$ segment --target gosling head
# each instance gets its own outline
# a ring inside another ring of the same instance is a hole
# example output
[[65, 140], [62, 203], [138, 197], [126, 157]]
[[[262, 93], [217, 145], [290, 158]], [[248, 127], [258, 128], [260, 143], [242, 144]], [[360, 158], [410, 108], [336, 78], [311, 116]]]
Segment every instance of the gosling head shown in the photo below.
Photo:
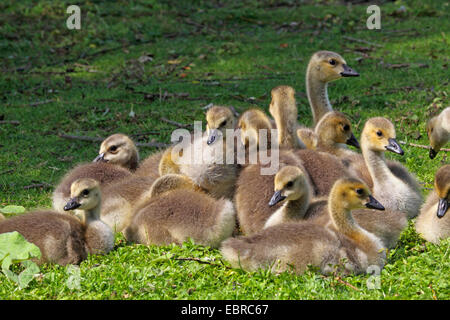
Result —
[[385, 118], [381, 117], [376, 117], [368, 120], [367, 121], [364, 127], [361, 138], [363, 142], [363, 144], [373, 151], [381, 152], [388, 151], [393, 152], [400, 155], [404, 155], [404, 152], [396, 140], [396, 134], [394, 126], [391, 121]]
[[248, 146], [255, 145], [259, 146], [259, 137], [261, 129], [265, 129], [267, 134], [267, 143], [269, 148], [270, 142], [270, 135], [271, 125], [270, 120], [264, 112], [260, 110], [256, 109], [249, 109], [242, 114], [239, 118], [237, 128], [240, 129], [240, 133], [241, 141], [244, 146]]
[[211, 145], [221, 137], [226, 137], [226, 129], [234, 129], [236, 120], [235, 115], [231, 109], [227, 107], [221, 106], [213, 106], [208, 110], [206, 114], [208, 139], [206, 144]]
[[357, 179], [351, 178], [343, 178], [336, 181], [330, 193], [330, 199], [334, 199], [334, 205], [338, 205], [348, 210], [352, 210], [360, 208], [367, 208], [379, 210], [385, 210], [384, 206], [377, 201], [371, 194], [368, 188], [364, 183]]
[[357, 148], [360, 148], [359, 142], [354, 135], [351, 128], [351, 123], [347, 117], [343, 113], [335, 111], [331, 111], [326, 114], [321, 119], [316, 126], [315, 130], [320, 140], [335, 143], [346, 144], [354, 146]]
[[123, 134], [114, 134], [105, 139], [102, 143], [100, 147], [99, 154], [92, 162], [107, 162], [113, 164], [119, 165], [133, 170], [136, 169], [139, 160], [138, 151], [133, 141], [127, 136]]
[[96, 180], [88, 178], [82, 178], [74, 181], [71, 185], [71, 193], [70, 198], [66, 205], [64, 206], [64, 210], [67, 211], [78, 209], [83, 210], [92, 210], [98, 207], [101, 201], [101, 196], [99, 183]]
[[281, 168], [275, 176], [274, 183], [274, 193], [272, 197], [269, 202], [269, 206], [273, 206], [278, 203], [284, 200], [293, 201], [297, 200], [309, 193], [309, 185], [305, 174], [302, 170], [297, 167], [293, 166], [286, 166]]
[[444, 217], [447, 212], [450, 208], [450, 165], [443, 165], [437, 172], [435, 178], [435, 189], [437, 194], [439, 198], [437, 213], [437, 217], [440, 218]]
[[292, 87], [283, 85], [275, 87], [271, 91], [271, 102], [269, 108], [269, 112], [275, 117], [280, 111], [280, 109], [285, 109], [290, 107], [295, 108], [295, 112], [297, 112], [295, 96], [295, 91]]
[[339, 79], [343, 77], [356, 77], [360, 75], [358, 73], [347, 65], [346, 61], [338, 54], [334, 52], [328, 51], [319, 51], [314, 53], [310, 60], [309, 64], [308, 69], [315, 74], [317, 79], [323, 82], [328, 82], [333, 81]]

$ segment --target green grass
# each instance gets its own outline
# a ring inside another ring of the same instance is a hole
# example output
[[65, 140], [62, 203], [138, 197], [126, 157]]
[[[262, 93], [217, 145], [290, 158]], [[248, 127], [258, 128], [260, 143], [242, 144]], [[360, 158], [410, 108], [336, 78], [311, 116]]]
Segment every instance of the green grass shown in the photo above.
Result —
[[[328, 93], [335, 109], [351, 115], [357, 138], [366, 119], [373, 116], [386, 116], [395, 123], [399, 140], [427, 145], [425, 125], [427, 119], [448, 105], [449, 26], [449, 1], [402, 1], [381, 3], [382, 30], [366, 30], [367, 4], [346, 5], [339, 1], [306, 1], [302, 4], [287, 0], [278, 5], [273, 1], [179, 1], [78, 1], [82, 11], [81, 30], [67, 30], [65, 9], [72, 1], [9, 1], [0, 2], [0, 82], [1, 92], [0, 117], [5, 120], [18, 120], [20, 125], [0, 124], [0, 207], [11, 204], [32, 208], [51, 207], [51, 192], [63, 174], [77, 163], [94, 159], [98, 149], [98, 144], [60, 139], [58, 133], [105, 137], [118, 131], [130, 135], [138, 142], [160, 141], [168, 143], [173, 126], [159, 120], [162, 116], [185, 124], [204, 119], [202, 107], [210, 103], [232, 105], [241, 112], [252, 106], [268, 109], [271, 88], [283, 84], [296, 88], [301, 124], [311, 125], [311, 116], [305, 93], [305, 70], [309, 58], [316, 50], [338, 51], [361, 76], [332, 83]], [[323, 277], [312, 270], [301, 276], [286, 272], [279, 275], [230, 269], [218, 251], [190, 244], [166, 247], [127, 245], [121, 236], [117, 237], [116, 248], [106, 256], [92, 256], [80, 265], [81, 281], [79, 289], [71, 289], [66, 284], [70, 274], [66, 267], [47, 265], [41, 268], [42, 275], [21, 291], [0, 273], [0, 299], [448, 299], [450, 295], [449, 239], [436, 246], [419, 238], [410, 222], [397, 247], [389, 252], [388, 263], [381, 273], [381, 289], [369, 290], [366, 285], [369, 276]], [[435, 171], [449, 159], [442, 151], [434, 161], [428, 158], [427, 150], [404, 145], [405, 156], [386, 155], [401, 162], [414, 173], [425, 188], [432, 188]], [[348, 40], [346, 36], [364, 40], [381, 45], [373, 46]], [[188, 97], [163, 97], [165, 93], [187, 93]], [[143, 64], [137, 58], [148, 54], [154, 59]], [[156, 150], [140, 149], [142, 159]], [[23, 188], [37, 183], [45, 183], [43, 188]], [[389, 68], [391, 64], [410, 64], [403, 68]], [[395, 13], [402, 4], [406, 7], [406, 13]], [[180, 64], [170, 64], [169, 60], [181, 60]], [[129, 115], [131, 109], [137, 114], [133, 119]], [[196, 258], [210, 263], [199, 263]]]

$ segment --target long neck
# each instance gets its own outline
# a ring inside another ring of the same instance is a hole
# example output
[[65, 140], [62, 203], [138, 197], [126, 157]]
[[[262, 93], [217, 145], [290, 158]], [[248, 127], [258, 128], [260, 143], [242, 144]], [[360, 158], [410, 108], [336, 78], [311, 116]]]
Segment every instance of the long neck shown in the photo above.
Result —
[[377, 237], [360, 227], [353, 218], [350, 209], [346, 208], [342, 200], [337, 198], [336, 195], [331, 194], [328, 206], [330, 217], [337, 231], [351, 239], [369, 255], [369, 260], [373, 261], [378, 259], [378, 255], [383, 246]]
[[[296, 130], [298, 126], [297, 121], [297, 108], [293, 106], [278, 106], [277, 111], [272, 114], [276, 123], [278, 134], [278, 142], [280, 147], [295, 148], [305, 148], [302, 142], [298, 139], [297, 135]], [[281, 113], [280, 110], [284, 110]]]
[[363, 145], [365, 144], [362, 142], [362, 153], [367, 167], [374, 183], [379, 182], [385, 181], [389, 178], [392, 177], [392, 173], [388, 167], [385, 159], [384, 152], [371, 150]]
[[306, 80], [306, 84], [307, 94], [313, 116], [314, 124], [317, 124], [324, 114], [330, 111], [332, 111], [332, 107], [329, 101], [327, 91], [327, 83], [322, 81], [318, 79], [313, 70], [313, 66], [309, 66], [307, 71]]

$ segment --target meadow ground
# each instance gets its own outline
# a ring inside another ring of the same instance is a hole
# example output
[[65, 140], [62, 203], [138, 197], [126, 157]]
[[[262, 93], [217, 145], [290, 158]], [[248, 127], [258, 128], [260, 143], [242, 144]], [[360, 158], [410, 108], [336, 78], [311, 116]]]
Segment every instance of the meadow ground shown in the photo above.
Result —
[[[165, 119], [185, 124], [204, 119], [203, 107], [210, 103], [233, 105], [240, 113], [252, 106], [268, 110], [271, 88], [283, 84], [296, 88], [301, 124], [311, 125], [311, 115], [305, 92], [305, 70], [309, 58], [316, 50], [331, 50], [342, 54], [349, 64], [362, 75], [358, 78], [345, 79], [329, 84], [329, 96], [335, 109], [345, 112], [351, 117], [357, 138], [366, 119], [373, 116], [389, 117], [396, 125], [398, 140], [427, 146], [425, 124], [427, 119], [448, 105], [450, 8], [448, 1], [416, 1], [378, 2], [381, 9], [381, 30], [367, 30], [367, 4], [360, 1], [273, 1], [172, 1], [78, 1], [82, 13], [81, 30], [68, 30], [66, 25], [68, 1], [7, 1], [0, 1], [0, 206], [21, 205], [28, 209], [50, 207], [52, 190], [64, 173], [77, 163], [93, 159], [97, 153], [99, 143], [62, 139], [61, 134], [96, 137], [104, 137], [117, 132], [128, 134], [137, 142], [170, 142], [170, 134], [176, 127]], [[81, 282], [75, 288], [67, 283], [74, 270], [65, 267], [48, 265], [41, 267], [41, 274], [24, 289], [19, 289], [0, 272], [0, 299], [448, 299], [450, 295], [449, 239], [436, 246], [418, 238], [411, 221], [396, 248], [390, 250], [386, 267], [381, 271], [379, 289], [370, 289], [366, 283], [378, 280], [369, 276], [322, 276], [312, 270], [300, 277], [288, 272], [276, 275], [261, 271], [249, 273], [229, 267], [217, 251], [187, 243], [181, 247], [173, 246], [161, 247], [126, 244], [124, 238], [117, 234], [115, 250], [104, 256], [92, 256], [80, 265]], [[425, 196], [433, 186], [434, 173], [449, 157], [442, 151], [435, 160], [428, 159], [428, 151], [406, 144], [404, 156], [386, 155], [401, 162], [418, 177]], [[142, 159], [153, 152], [155, 148], [139, 148]]]

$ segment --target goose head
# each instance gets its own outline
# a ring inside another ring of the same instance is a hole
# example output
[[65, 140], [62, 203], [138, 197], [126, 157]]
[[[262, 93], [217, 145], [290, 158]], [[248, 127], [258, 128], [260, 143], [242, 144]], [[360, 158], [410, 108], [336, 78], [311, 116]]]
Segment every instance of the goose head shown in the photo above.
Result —
[[437, 154], [441, 149], [450, 139], [450, 107], [446, 107], [439, 115], [432, 118], [427, 122], [427, 132], [431, 147], [429, 154], [431, 159], [435, 158]]
[[325, 83], [333, 81], [339, 79], [343, 77], [355, 77], [359, 76], [359, 73], [349, 67], [343, 57], [338, 54], [334, 52], [328, 51], [319, 51], [314, 53], [309, 62], [308, 69], [315, 78], [320, 81]]
[[360, 148], [358, 141], [354, 135], [351, 128], [351, 123], [347, 117], [343, 113], [335, 111], [331, 111], [326, 114], [319, 122], [316, 126], [315, 130], [318, 137], [320, 141], [327, 141], [333, 143], [346, 144], [354, 146], [357, 148]]
[[437, 213], [437, 218], [443, 218], [450, 208], [450, 165], [443, 165], [437, 172], [435, 178], [435, 189], [437, 194], [439, 198]]
[[100, 185], [96, 180], [88, 178], [82, 178], [74, 181], [71, 185], [71, 190], [70, 199], [64, 207], [64, 211], [68, 211], [77, 209], [82, 210], [91, 210], [95, 209], [99, 206], [101, 202], [101, 198]]
[[136, 169], [139, 159], [138, 151], [133, 141], [127, 136], [123, 134], [114, 134], [105, 139], [102, 143], [100, 147], [99, 154], [92, 162], [107, 162], [113, 164], [119, 165], [131, 169]]
[[275, 176], [274, 183], [274, 193], [269, 202], [269, 206], [273, 206], [278, 203], [284, 200], [290, 201], [294, 201], [299, 199], [310, 192], [310, 187], [307, 178], [305, 174], [300, 168], [293, 166], [286, 166], [281, 168]]
[[266, 114], [262, 111], [257, 109], [250, 109], [242, 113], [238, 121], [238, 126], [237, 126], [240, 130], [240, 136], [242, 144], [247, 147], [252, 145], [259, 146], [259, 135], [261, 129], [265, 129], [267, 133], [267, 140], [268, 148], [270, 148], [270, 136], [271, 124], [270, 120]]
[[295, 96], [295, 91], [292, 87], [283, 85], [275, 87], [271, 91], [271, 102], [269, 108], [269, 112], [275, 119], [280, 118], [280, 113], [286, 113], [290, 111], [293, 112], [295, 111], [295, 118], [297, 115], [297, 110]]
[[351, 178], [343, 178], [336, 181], [330, 193], [330, 199], [333, 203], [329, 205], [334, 207], [339, 206], [346, 210], [352, 210], [362, 208], [367, 208], [379, 210], [383, 210], [385, 209], [371, 194], [367, 186], [361, 181], [357, 179]]
[[225, 138], [227, 129], [235, 129], [236, 116], [230, 108], [222, 106], [213, 106], [208, 110], [206, 114], [207, 126], [206, 125], [208, 135], [207, 144], [210, 145], [212, 144], [220, 138]]
[[400, 155], [404, 155], [404, 152], [396, 140], [396, 134], [394, 126], [391, 121], [385, 118], [381, 117], [376, 117], [368, 119], [365, 125], [362, 133], [361, 138], [362, 143], [372, 151], [381, 152], [389, 151]]

